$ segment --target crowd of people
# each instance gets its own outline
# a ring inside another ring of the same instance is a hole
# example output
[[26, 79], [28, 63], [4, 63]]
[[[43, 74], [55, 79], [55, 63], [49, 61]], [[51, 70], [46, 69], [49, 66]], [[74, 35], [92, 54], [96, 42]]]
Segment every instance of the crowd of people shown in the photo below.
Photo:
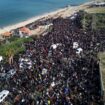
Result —
[[[76, 15], [78, 16], [74, 19], [70, 19], [70, 17], [65, 19], [61, 18], [54, 19], [52, 23], [53, 23], [53, 25], [52, 30], [45, 35], [42, 35], [40, 38], [36, 39], [33, 38], [33, 41], [25, 43], [24, 44], [26, 51], [18, 55], [20, 57], [14, 60], [16, 60], [15, 64], [11, 65], [12, 66], [6, 65], [3, 68], [1, 65], [1, 70], [6, 73], [7, 72], [15, 68], [16, 69], [16, 73], [9, 78], [1, 80], [0, 81], [0, 91], [4, 90], [8, 90], [10, 92], [8, 96], [7, 98], [6, 96], [5, 102], [10, 103], [7, 105], [104, 105], [102, 104], [101, 89], [100, 83], [99, 64], [99, 60], [97, 57], [98, 52], [101, 51], [105, 50], [105, 39], [104, 35], [105, 31], [99, 31], [96, 33], [91, 30], [90, 31], [84, 30], [82, 29], [80, 21], [80, 16]], [[0, 104], [4, 105], [4, 102]]]

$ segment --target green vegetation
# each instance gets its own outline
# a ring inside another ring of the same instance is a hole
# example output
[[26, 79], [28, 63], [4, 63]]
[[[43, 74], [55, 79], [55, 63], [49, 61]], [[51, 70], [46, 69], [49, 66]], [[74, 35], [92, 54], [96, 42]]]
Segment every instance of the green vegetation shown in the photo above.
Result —
[[105, 90], [105, 52], [99, 54], [100, 62], [100, 67], [102, 75], [103, 87]]
[[89, 29], [96, 30], [105, 29], [105, 13], [89, 13], [85, 12], [82, 18], [82, 25], [84, 29]]
[[[19, 53], [24, 51], [25, 49], [25, 47], [23, 45], [24, 42], [27, 42], [32, 40], [31, 36], [30, 38], [18, 38], [14, 39], [16, 38], [12, 39], [9, 43], [4, 44], [0, 46], [0, 55], [5, 56], [3, 57], [7, 57], [11, 55], [15, 55]], [[9, 40], [10, 40], [10, 39], [9, 38]]]
[[105, 30], [105, 14], [96, 14], [96, 28], [98, 29], [100, 29], [104, 28]]
[[85, 12], [84, 13], [82, 17], [82, 25], [84, 30], [89, 29], [91, 29], [91, 27], [90, 27], [92, 22], [92, 18], [91, 14], [89, 14]]
[[[82, 11], [82, 16], [81, 14], [82, 18], [82, 25], [84, 30], [87, 30], [92, 31], [90, 30], [97, 32], [98, 31], [105, 30], [105, 7], [96, 7], [92, 8], [88, 8], [88, 9], [84, 11], [84, 15]], [[101, 51], [98, 56], [100, 60], [100, 72], [102, 85], [102, 89], [105, 90], [105, 52], [102, 53]]]

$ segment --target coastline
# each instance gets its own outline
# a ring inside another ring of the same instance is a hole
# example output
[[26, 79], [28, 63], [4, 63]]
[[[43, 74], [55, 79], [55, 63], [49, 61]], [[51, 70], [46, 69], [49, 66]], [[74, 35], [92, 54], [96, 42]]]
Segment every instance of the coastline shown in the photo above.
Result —
[[8, 32], [15, 29], [25, 26], [36, 21], [40, 19], [41, 20], [45, 19], [43, 20], [45, 20], [49, 18], [51, 18], [64, 17], [62, 18], [68, 17], [72, 15], [76, 12], [77, 12], [82, 9], [85, 9], [87, 5], [87, 3], [77, 6], [66, 6], [68, 7], [58, 9], [58, 10], [47, 13], [45, 13], [41, 15], [33, 17], [24, 21], [20, 22], [16, 24], [11, 25], [3, 27], [4, 28], [0, 28], [0, 34], [2, 34], [6, 32]]
[[49, 18], [51, 15], [51, 18], [53, 14], [54, 15], [58, 13], [58, 12], [62, 12], [62, 10], [66, 9], [64, 8], [60, 9], [58, 9], [58, 10], [47, 13], [45, 13], [41, 15], [36, 16], [25, 20], [21, 22], [14, 24], [2, 27], [1, 29], [0, 27], [0, 34], [6, 31], [9, 31], [17, 28], [22, 27], [29, 24], [34, 22], [40, 19], [47, 18]]

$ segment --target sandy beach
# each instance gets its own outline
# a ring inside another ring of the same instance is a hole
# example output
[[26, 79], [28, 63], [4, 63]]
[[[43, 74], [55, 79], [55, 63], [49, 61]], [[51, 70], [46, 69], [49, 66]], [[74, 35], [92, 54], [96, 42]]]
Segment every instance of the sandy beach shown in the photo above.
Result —
[[14, 29], [18, 29], [17, 28], [25, 26], [36, 21], [40, 19], [55, 18], [59, 17], [59, 16], [64, 18], [67, 17], [68, 17], [74, 14], [74, 13], [79, 11], [80, 10], [86, 9], [88, 5], [87, 4], [86, 2], [85, 4], [78, 6], [68, 6], [64, 8], [62, 8], [52, 12], [43, 14], [39, 16], [36, 16], [32, 18], [19, 23], [13, 25], [7, 26], [3, 28], [0, 28], [0, 34], [4, 33], [5, 32], [10, 31]]

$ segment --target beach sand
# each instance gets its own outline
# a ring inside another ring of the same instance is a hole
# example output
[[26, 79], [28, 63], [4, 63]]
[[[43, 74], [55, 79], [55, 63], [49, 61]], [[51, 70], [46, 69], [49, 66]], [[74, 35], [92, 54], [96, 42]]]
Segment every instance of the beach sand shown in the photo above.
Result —
[[61, 17], [65, 18], [70, 16], [74, 14], [74, 13], [79, 11], [80, 10], [86, 9], [87, 8], [87, 4], [82, 4], [84, 5], [76, 6], [70, 6], [63, 8], [57, 10], [53, 12], [42, 14], [44, 15], [37, 16], [27, 20], [13, 25], [7, 26], [3, 28], [0, 28], [0, 34], [2, 34], [8, 31], [12, 31], [11, 30], [19, 28], [25, 26], [38, 20], [41, 19], [56, 18], [60, 16]]

